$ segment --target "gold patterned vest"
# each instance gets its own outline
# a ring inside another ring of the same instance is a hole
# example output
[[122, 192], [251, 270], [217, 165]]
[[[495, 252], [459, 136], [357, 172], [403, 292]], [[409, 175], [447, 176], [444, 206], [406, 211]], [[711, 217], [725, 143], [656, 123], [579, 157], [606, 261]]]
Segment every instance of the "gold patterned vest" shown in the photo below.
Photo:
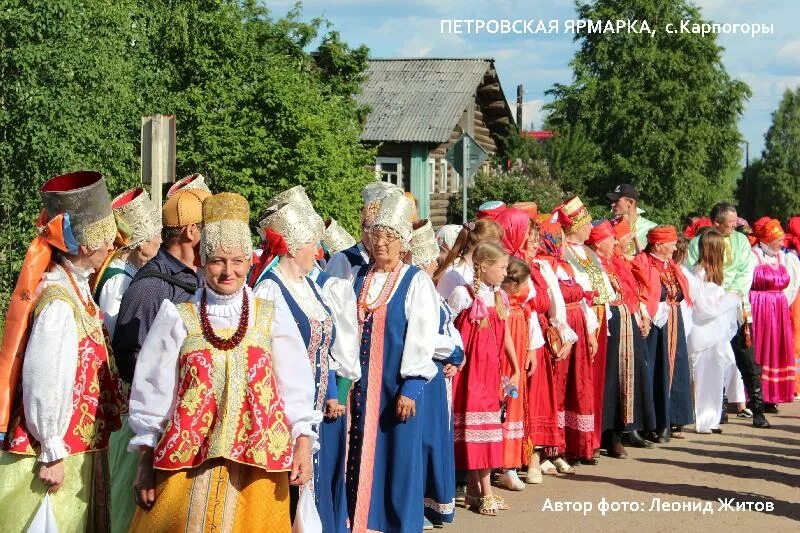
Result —
[[[220, 350], [213, 347], [204, 337], [197, 308], [192, 302], [177, 305], [177, 309], [188, 333], [180, 352], [177, 404], [154, 454], [154, 468], [166, 470], [193, 468], [212, 458], [222, 458], [272, 471], [290, 470], [292, 461], [292, 437], [272, 367], [271, 334], [274, 311], [272, 303], [262, 299], [254, 299], [255, 317], [242, 342], [233, 350]], [[231, 337], [233, 328], [216, 331], [221, 337]]]
[[[72, 390], [72, 402], [73, 411], [68, 428], [63, 438], [68, 454], [72, 455], [104, 449], [108, 447], [110, 433], [122, 427], [120, 415], [127, 412], [126, 393], [117, 372], [100, 312], [90, 315], [76, 299], [72, 288], [52, 282], [42, 291], [34, 311], [34, 317], [38, 317], [47, 305], [57, 300], [66, 302], [72, 309], [77, 329], [78, 343], [76, 376]], [[37, 453], [39, 444], [29, 432], [21, 402], [18, 397], [16, 412], [12, 416], [6, 448], [10, 452], [32, 455]]]

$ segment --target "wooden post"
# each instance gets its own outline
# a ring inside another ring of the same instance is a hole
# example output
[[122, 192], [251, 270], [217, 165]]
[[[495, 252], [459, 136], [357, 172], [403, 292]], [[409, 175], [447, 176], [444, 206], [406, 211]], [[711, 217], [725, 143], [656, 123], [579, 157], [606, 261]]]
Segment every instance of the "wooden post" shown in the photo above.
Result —
[[523, 110], [523, 87], [520, 83], [517, 87], [516, 113], [516, 121], [518, 129], [522, 132], [523, 126], [522, 122], [523, 118], [522, 114]]
[[468, 220], [467, 209], [468, 198], [469, 154], [467, 136], [463, 135], [461, 140], [462, 144], [462, 201], [462, 223], [466, 224]]
[[161, 206], [163, 184], [175, 182], [176, 154], [176, 137], [175, 116], [158, 114], [142, 118], [141, 139], [141, 176], [143, 184], [150, 183], [150, 194], [153, 204]]

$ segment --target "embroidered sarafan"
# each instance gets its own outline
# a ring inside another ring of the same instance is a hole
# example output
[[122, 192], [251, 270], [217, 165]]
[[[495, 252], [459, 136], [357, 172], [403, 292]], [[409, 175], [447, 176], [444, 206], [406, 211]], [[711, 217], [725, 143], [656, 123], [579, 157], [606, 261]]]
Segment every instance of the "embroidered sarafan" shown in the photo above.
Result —
[[[193, 468], [212, 458], [222, 458], [272, 471], [290, 470], [292, 460], [291, 433], [273, 372], [270, 340], [274, 309], [269, 301], [254, 299], [255, 323], [262, 327], [250, 327], [241, 343], [229, 350], [216, 349], [204, 337], [197, 309], [192, 302], [177, 305], [177, 309], [188, 333], [179, 357], [178, 402], [154, 454], [154, 468], [165, 470]], [[221, 330], [218, 334], [229, 337], [233, 330]]]
[[[72, 416], [63, 440], [69, 456], [108, 448], [110, 433], [122, 427], [120, 415], [127, 411], [124, 391], [107, 344], [107, 340], [99, 313], [88, 314], [85, 307], [77, 301], [71, 289], [59, 284], [50, 284], [42, 291], [34, 313], [37, 317], [49, 303], [58, 300], [68, 303], [73, 310], [79, 339], [77, 356], [78, 361], [72, 393]], [[7, 440], [7, 451], [30, 455], [36, 454], [40, 445], [28, 430], [23, 410], [19, 401], [18, 414], [9, 429], [11, 438]]]

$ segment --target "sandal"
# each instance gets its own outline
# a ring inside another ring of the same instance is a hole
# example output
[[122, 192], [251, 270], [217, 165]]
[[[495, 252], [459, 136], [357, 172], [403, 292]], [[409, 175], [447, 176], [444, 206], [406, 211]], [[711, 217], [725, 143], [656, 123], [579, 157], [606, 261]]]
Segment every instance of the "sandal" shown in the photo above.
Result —
[[550, 460], [546, 460], [540, 464], [540, 469], [542, 474], [546, 475], [557, 476], [558, 472], [556, 468]]
[[497, 506], [493, 496], [486, 496], [480, 498], [480, 504], [478, 508], [478, 513], [485, 516], [497, 516]]
[[494, 503], [497, 510], [509, 510], [510, 508], [503, 498], [497, 495], [492, 495], [487, 498], [491, 498]]
[[573, 466], [569, 465], [563, 458], [559, 457], [553, 463], [558, 472], [562, 474], [576, 474], [576, 471]]

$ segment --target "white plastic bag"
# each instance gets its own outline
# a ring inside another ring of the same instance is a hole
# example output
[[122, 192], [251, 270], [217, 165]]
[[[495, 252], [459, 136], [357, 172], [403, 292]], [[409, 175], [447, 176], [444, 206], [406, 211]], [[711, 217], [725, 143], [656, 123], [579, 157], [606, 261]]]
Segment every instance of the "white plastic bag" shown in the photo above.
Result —
[[310, 483], [308, 483], [301, 488], [298, 501], [295, 518], [292, 528], [292, 533], [323, 533], [322, 524], [316, 507], [313, 493], [310, 487]]
[[32, 521], [26, 533], [58, 533], [58, 530], [51, 503], [49, 499], [49, 494], [45, 494], [44, 499]]

